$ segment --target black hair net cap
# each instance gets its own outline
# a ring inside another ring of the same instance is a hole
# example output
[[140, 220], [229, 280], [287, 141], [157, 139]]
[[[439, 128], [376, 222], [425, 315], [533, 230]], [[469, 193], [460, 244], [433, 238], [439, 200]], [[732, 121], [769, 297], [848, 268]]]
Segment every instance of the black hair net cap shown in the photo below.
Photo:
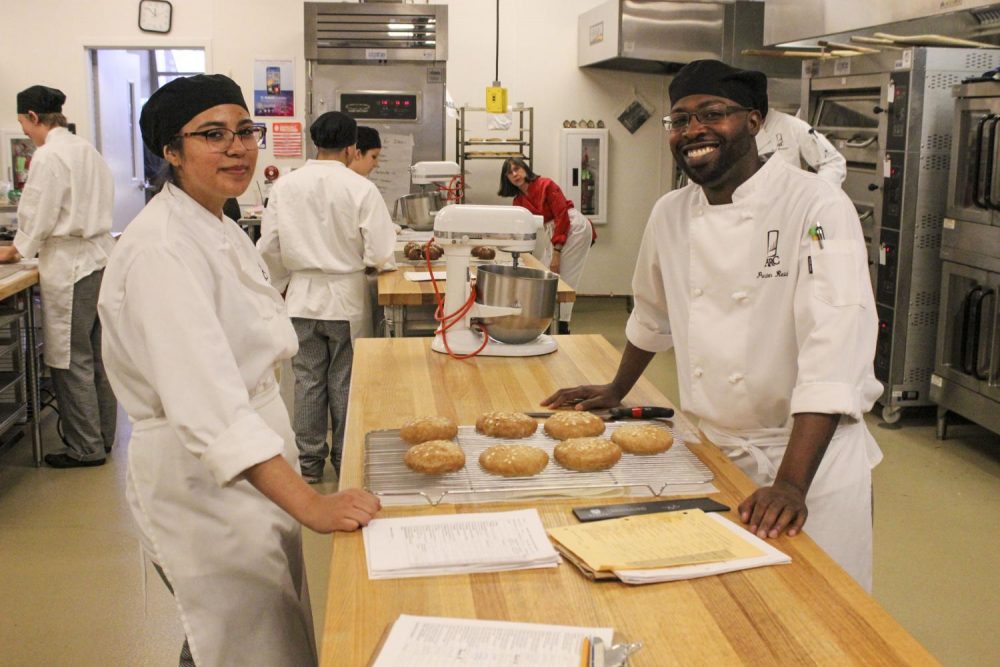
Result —
[[331, 111], [323, 114], [314, 121], [310, 128], [310, 135], [314, 144], [319, 148], [330, 150], [338, 150], [356, 144], [358, 135], [356, 120], [347, 114], [336, 111]]
[[767, 79], [762, 72], [738, 69], [717, 60], [698, 60], [685, 65], [677, 74], [669, 85], [669, 94], [672, 105], [689, 95], [711, 95], [729, 99], [744, 107], [759, 110], [762, 116], [766, 116], [768, 108]]
[[366, 126], [357, 126], [357, 148], [361, 151], [367, 151], [382, 147], [380, 136], [376, 129]]
[[220, 74], [200, 74], [194, 76], [177, 78], [158, 89], [145, 104], [140, 115], [140, 127], [144, 144], [157, 156], [163, 156], [163, 147], [171, 142], [186, 123], [203, 111], [219, 105], [235, 104], [249, 111], [240, 88], [232, 79]]
[[17, 94], [17, 114], [26, 114], [32, 111], [38, 114], [49, 113], [61, 113], [66, 97], [64, 93], [57, 89], [41, 85], [34, 85], [22, 91]]

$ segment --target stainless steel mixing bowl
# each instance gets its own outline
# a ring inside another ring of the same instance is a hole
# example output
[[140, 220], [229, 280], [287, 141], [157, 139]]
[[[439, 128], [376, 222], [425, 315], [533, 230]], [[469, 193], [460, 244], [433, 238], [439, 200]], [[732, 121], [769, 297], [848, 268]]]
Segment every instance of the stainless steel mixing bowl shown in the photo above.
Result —
[[477, 270], [476, 302], [481, 304], [522, 308], [521, 314], [484, 318], [480, 320], [487, 326], [489, 336], [502, 343], [517, 344], [531, 342], [548, 328], [553, 318], [557, 297], [558, 275], [551, 272], [529, 268], [498, 265], [481, 265]]

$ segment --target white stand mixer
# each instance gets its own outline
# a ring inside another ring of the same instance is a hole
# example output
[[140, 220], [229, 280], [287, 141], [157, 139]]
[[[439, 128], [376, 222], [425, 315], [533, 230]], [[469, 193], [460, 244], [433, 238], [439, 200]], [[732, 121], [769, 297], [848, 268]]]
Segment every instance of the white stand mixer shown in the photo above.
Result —
[[434, 351], [460, 356], [476, 353], [489, 356], [535, 356], [554, 352], [558, 346], [551, 336], [543, 334], [531, 342], [519, 344], [505, 344], [489, 339], [482, 333], [471, 328], [471, 319], [521, 314], [521, 308], [496, 306], [474, 303], [459, 319], [451, 317], [467, 306], [470, 297], [469, 270], [472, 247], [478, 245], [495, 245], [501, 250], [512, 253], [516, 259], [520, 253], [533, 251], [537, 235], [542, 229], [541, 216], [535, 216], [522, 207], [490, 205], [449, 205], [440, 210], [435, 218], [434, 239], [443, 248], [446, 264], [447, 279], [443, 311], [446, 321], [441, 324], [432, 345]]

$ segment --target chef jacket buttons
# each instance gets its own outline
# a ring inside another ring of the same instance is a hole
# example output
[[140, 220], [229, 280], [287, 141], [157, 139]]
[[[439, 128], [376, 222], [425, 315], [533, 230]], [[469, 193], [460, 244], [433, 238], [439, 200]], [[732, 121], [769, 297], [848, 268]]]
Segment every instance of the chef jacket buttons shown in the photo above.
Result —
[[693, 373], [694, 377], [699, 378], [703, 375], [703, 370], [700, 368], [696, 367], [693, 371]]
[[741, 302], [748, 300], [749, 296], [747, 292], [743, 291], [735, 291], [731, 296], [734, 301]]
[[735, 384], [743, 380], [744, 375], [740, 373], [732, 373], [728, 378], [729, 384]]
[[694, 288], [693, 292], [694, 296], [698, 297], [702, 296], [704, 292], [701, 288]]

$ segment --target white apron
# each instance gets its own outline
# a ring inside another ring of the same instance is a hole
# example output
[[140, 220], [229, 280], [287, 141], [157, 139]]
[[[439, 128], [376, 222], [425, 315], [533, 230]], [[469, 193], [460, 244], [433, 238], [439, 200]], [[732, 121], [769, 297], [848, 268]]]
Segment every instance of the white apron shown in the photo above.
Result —
[[[592, 244], [593, 237], [590, 220], [574, 208], [570, 208], [567, 212], [570, 222], [570, 228], [560, 256], [560, 278], [575, 290], [578, 288]], [[539, 235], [534, 253], [547, 269], [551, 264], [553, 253], [551, 238], [554, 227], [554, 220], [544, 224], [546, 234]], [[568, 322], [571, 318], [573, 302], [560, 303], [560, 320]]]
[[360, 337], [372, 337], [373, 333], [369, 280], [363, 271], [337, 274], [316, 270], [297, 270], [292, 272], [286, 296], [288, 300], [296, 299], [299, 304], [322, 302], [324, 312], [309, 313], [307, 305], [301, 305], [299, 317], [326, 320], [342, 320], [349, 321], [352, 341]]
[[94, 244], [91, 240], [79, 237], [48, 237], [39, 248], [39, 279], [43, 310], [43, 329], [44, 355], [46, 366], [67, 370], [70, 366], [72, 304], [75, 283], [90, 273], [81, 274], [78, 268], [84, 244]]
[[[310, 666], [318, 663], [298, 522], [242, 478], [221, 488], [205, 466], [180, 443], [165, 418], [135, 422], [129, 447], [127, 489], [128, 501], [142, 533], [144, 545], [170, 581], [195, 663], [200, 667], [233, 666]], [[283, 437], [285, 444], [283, 457], [298, 471], [298, 454], [287, 413], [273, 378], [269, 376], [255, 392], [250, 403], [271, 429]]]
[[[852, 421], [843, 416], [820, 464], [806, 498], [808, 517], [803, 530], [870, 593], [872, 584], [872, 534], [871, 469], [881, 458], [881, 453], [863, 421]], [[775, 428], [736, 432], [718, 428], [703, 420], [699, 426], [711, 442], [715, 444], [759, 486], [772, 485], [786, 450], [791, 429]]]

